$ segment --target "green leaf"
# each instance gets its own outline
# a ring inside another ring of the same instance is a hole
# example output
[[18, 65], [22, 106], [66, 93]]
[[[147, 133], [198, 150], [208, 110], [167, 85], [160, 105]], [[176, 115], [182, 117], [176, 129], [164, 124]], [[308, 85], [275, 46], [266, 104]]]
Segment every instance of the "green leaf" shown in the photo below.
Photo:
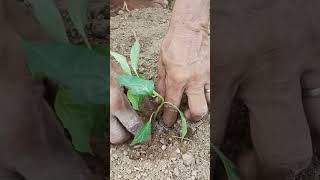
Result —
[[[94, 51], [99, 54], [103, 56], [108, 56], [109, 51], [109, 47], [108, 46], [94, 45], [96, 44], [92, 45], [91, 46], [93, 51]], [[88, 48], [86, 44], [82, 43], [81, 44], [77, 44], [78, 47]]]
[[222, 161], [224, 165], [227, 175], [229, 180], [240, 180], [240, 178], [238, 177], [236, 168], [234, 164], [222, 153], [219, 149], [212, 145], [211, 146], [215, 151], [219, 157]]
[[128, 90], [127, 95], [128, 98], [130, 102], [131, 103], [134, 110], [139, 110], [139, 108], [143, 100], [143, 96], [137, 96], [132, 93], [132, 90]]
[[138, 65], [140, 50], [140, 45], [138, 40], [137, 38], [133, 45], [131, 49], [130, 56], [131, 61], [131, 65], [133, 69], [137, 76], [137, 73]]
[[127, 74], [132, 75], [130, 68], [127, 61], [126, 57], [125, 57], [122, 55], [115, 52], [113, 52], [111, 51], [110, 53], [120, 65], [123, 71]]
[[151, 134], [151, 124], [154, 113], [152, 113], [148, 122], [143, 125], [138, 131], [135, 136], [131, 144], [132, 145], [139, 144], [148, 138]]
[[68, 9], [71, 19], [73, 22], [76, 28], [84, 39], [85, 43], [86, 43], [87, 47], [91, 49], [91, 46], [88, 40], [87, 36], [85, 32], [85, 26], [87, 22], [87, 16], [88, 0], [67, 0]]
[[61, 84], [72, 97], [78, 104], [90, 103], [95, 104], [108, 104], [109, 100], [109, 68], [108, 61], [106, 56], [102, 56], [87, 48], [83, 48], [68, 44], [60, 43], [45, 43], [22, 41], [23, 47], [26, 53], [28, 66], [33, 75], [44, 74], [49, 78], [56, 81]]
[[59, 42], [68, 42], [68, 38], [65, 29], [63, 21], [58, 9], [56, 7], [53, 1], [54, 0], [29, 0], [33, 8], [34, 14], [35, 16], [38, 20], [41, 25], [41, 26], [48, 34], [51, 38]]
[[105, 47], [97, 45], [93, 45], [92, 48], [94, 51], [104, 56], [108, 56], [109, 51], [109, 47]]
[[188, 127], [186, 119], [183, 113], [183, 111], [182, 113], [179, 109], [179, 113], [181, 121], [181, 128], [180, 132], [182, 140], [184, 139], [187, 133], [188, 129]]
[[106, 125], [105, 119], [106, 115], [106, 109], [104, 105], [94, 105], [90, 104], [82, 105], [75, 104], [69, 95], [63, 90], [59, 89], [56, 99], [55, 104], [55, 109], [58, 116], [61, 120], [64, 126], [69, 132], [72, 138], [72, 142], [77, 151], [83, 152], [87, 152], [91, 153], [90, 141], [92, 136], [97, 134], [100, 138], [104, 138], [107, 130], [100, 128], [101, 129], [96, 128], [97, 126]]
[[132, 76], [124, 74], [117, 76], [117, 80], [120, 85], [123, 86], [127, 87], [131, 92], [133, 95], [142, 96], [149, 96], [153, 94], [154, 86], [154, 85], [153, 81], [143, 79], [136, 76]]

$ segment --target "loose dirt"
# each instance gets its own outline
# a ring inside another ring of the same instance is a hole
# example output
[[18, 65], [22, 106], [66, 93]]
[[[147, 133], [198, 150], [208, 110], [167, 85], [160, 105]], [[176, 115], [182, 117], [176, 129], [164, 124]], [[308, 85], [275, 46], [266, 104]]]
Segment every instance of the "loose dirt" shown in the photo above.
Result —
[[[165, 129], [156, 122], [153, 123], [152, 140], [142, 145], [130, 146], [130, 142], [122, 145], [111, 146], [110, 153], [111, 160], [110, 164], [111, 174], [111, 179], [118, 180], [123, 180], [127, 179], [134, 180], [144, 179], [149, 180], [151, 179], [156, 180], [168, 179], [185, 180], [194, 179], [205, 180], [209, 179], [210, 171], [210, 134], [209, 120], [207, 119], [195, 124], [189, 124], [190, 128], [189, 130], [188, 139], [183, 142], [179, 138], [179, 120], [172, 129]], [[141, 48], [141, 53], [139, 67], [139, 73], [148, 79], [156, 80], [157, 64], [161, 42], [167, 31], [171, 13], [169, 9], [155, 8], [149, 8], [140, 10], [134, 10], [130, 12], [125, 12], [121, 11], [119, 15], [112, 17], [110, 21], [111, 40], [111, 50], [123, 54], [129, 58], [130, 49], [134, 41], [133, 31], [135, 31], [140, 40]], [[146, 99], [141, 111], [139, 113], [143, 119], [146, 119], [154, 107], [154, 101], [151, 99]]]

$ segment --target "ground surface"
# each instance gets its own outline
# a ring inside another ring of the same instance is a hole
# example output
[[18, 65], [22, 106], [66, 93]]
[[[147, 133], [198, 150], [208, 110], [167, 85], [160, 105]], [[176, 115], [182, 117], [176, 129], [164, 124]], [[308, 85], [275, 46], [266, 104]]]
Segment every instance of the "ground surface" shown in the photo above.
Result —
[[[195, 124], [190, 124], [189, 137], [190, 141], [181, 142], [179, 138], [179, 125], [178, 123], [170, 130], [163, 128], [154, 122], [153, 129], [152, 141], [146, 144], [131, 147], [129, 141], [127, 144], [116, 146], [111, 146], [110, 152], [111, 160], [110, 164], [111, 172], [111, 179], [116, 180], [128, 179], [133, 180], [144, 179], [163, 180], [172, 179], [183, 180], [194, 179], [205, 180], [209, 179], [210, 156], [209, 151], [210, 142], [209, 129], [209, 121], [207, 119]], [[129, 12], [122, 12], [110, 20], [111, 40], [111, 50], [121, 53], [128, 57], [134, 38], [132, 30], [134, 30], [139, 38], [142, 51], [140, 61], [140, 67], [139, 71], [145, 78], [155, 80], [156, 76], [156, 65], [158, 58], [161, 42], [168, 28], [170, 15], [170, 11], [166, 9], [162, 9], [148, 8], [150, 9], [136, 10]], [[152, 101], [147, 100], [143, 108], [142, 117], [146, 116], [152, 108]]]

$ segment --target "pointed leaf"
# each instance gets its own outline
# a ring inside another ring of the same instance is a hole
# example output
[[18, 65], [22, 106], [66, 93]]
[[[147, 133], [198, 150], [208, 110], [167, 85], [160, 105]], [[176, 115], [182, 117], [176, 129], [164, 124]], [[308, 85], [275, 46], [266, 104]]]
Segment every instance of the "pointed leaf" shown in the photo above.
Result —
[[138, 40], [137, 38], [133, 45], [131, 49], [130, 57], [131, 61], [131, 65], [135, 73], [137, 74], [138, 65], [140, 50], [140, 45]]
[[85, 43], [86, 43], [87, 47], [91, 48], [91, 47], [86, 34], [85, 31], [85, 26], [87, 22], [87, 16], [88, 0], [67, 0], [68, 9], [71, 19], [75, 26], [78, 31], [84, 39]]
[[187, 133], [188, 129], [188, 127], [186, 119], [183, 113], [183, 111], [182, 113], [179, 109], [179, 113], [181, 121], [181, 128], [180, 132], [182, 140], [184, 139]]
[[130, 68], [127, 61], [126, 57], [125, 57], [122, 55], [115, 52], [113, 52], [111, 51], [110, 53], [120, 65], [123, 71], [127, 74], [132, 75], [131, 72]]
[[135, 136], [131, 144], [132, 145], [139, 144], [145, 140], [148, 139], [151, 134], [151, 124], [154, 113], [152, 113], [152, 115], [150, 117], [149, 121], [142, 126], [138, 131]]
[[22, 44], [26, 53], [28, 66], [33, 75], [44, 74], [49, 78], [56, 81], [61, 84], [77, 103], [108, 104], [109, 94], [109, 68], [108, 61], [106, 56], [102, 56], [89, 49], [76, 46], [70, 44], [58, 43], [44, 43], [23, 41]]
[[119, 84], [126, 87], [130, 90], [133, 95], [142, 96], [149, 96], [153, 94], [154, 86], [154, 85], [153, 81], [143, 79], [136, 76], [132, 76], [124, 74], [123, 74], [121, 75], [120, 75], [116, 78]]
[[41, 25], [42, 28], [47, 32], [50, 37], [58, 42], [68, 42], [68, 38], [65, 29], [63, 21], [58, 9], [55, 5], [53, 0], [29, 0], [33, 8], [34, 14], [35, 16], [38, 20]]
[[211, 145], [211, 146], [215, 151], [219, 157], [222, 161], [224, 165], [227, 175], [229, 180], [240, 180], [239, 176], [237, 175], [237, 171], [235, 165], [217, 148], [215, 146]]
[[104, 105], [89, 105], [91, 104], [81, 105], [75, 104], [69, 95], [63, 89], [59, 89], [56, 99], [55, 104], [55, 109], [58, 116], [61, 120], [64, 126], [69, 132], [72, 138], [72, 142], [74, 146], [78, 151], [83, 152], [91, 152], [90, 141], [93, 135], [101, 138], [105, 138], [106, 128], [96, 128], [97, 126], [106, 125], [105, 119], [106, 115], [106, 109]]
[[128, 90], [127, 95], [128, 98], [130, 102], [131, 103], [134, 110], [139, 110], [139, 108], [143, 100], [143, 96], [137, 96], [132, 93], [132, 90]]

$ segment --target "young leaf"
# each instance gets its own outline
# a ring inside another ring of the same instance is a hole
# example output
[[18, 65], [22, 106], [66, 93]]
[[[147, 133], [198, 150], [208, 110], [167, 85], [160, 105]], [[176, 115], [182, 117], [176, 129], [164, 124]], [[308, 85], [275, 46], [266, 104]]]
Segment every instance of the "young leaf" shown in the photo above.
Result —
[[125, 57], [122, 55], [115, 52], [113, 52], [111, 51], [110, 53], [120, 65], [123, 71], [127, 74], [132, 75], [130, 68], [127, 61], [126, 57]]
[[138, 144], [142, 142], [148, 138], [151, 134], [151, 124], [154, 113], [152, 113], [148, 122], [143, 125], [138, 131], [135, 136], [131, 144], [132, 145]]
[[63, 21], [58, 9], [56, 7], [53, 1], [54, 0], [29, 0], [33, 8], [34, 14], [35, 16], [38, 20], [42, 27], [49, 35], [52, 38], [58, 42], [64, 42], [64, 43], [68, 42], [68, 38], [65, 29]]
[[66, 93], [63, 89], [59, 89], [56, 99], [55, 104], [55, 109], [57, 114], [64, 126], [69, 132], [72, 138], [72, 142], [74, 146], [78, 151], [83, 152], [91, 152], [90, 140], [93, 135], [100, 138], [104, 138], [106, 131], [105, 127], [99, 129], [95, 126], [100, 126], [104, 124], [106, 125], [105, 119], [106, 115], [106, 110], [105, 105], [90, 105], [92, 104], [81, 105], [75, 104], [69, 94]]
[[140, 45], [138, 40], [137, 38], [133, 45], [131, 49], [130, 56], [131, 61], [131, 65], [135, 73], [137, 74], [138, 65], [140, 50]]
[[240, 178], [238, 177], [235, 165], [226, 157], [225, 156], [219, 149], [212, 145], [211, 146], [215, 151], [219, 157], [222, 161], [224, 165], [227, 175], [229, 180], [240, 180]]
[[121, 75], [120, 75], [116, 78], [119, 84], [126, 87], [130, 90], [133, 95], [142, 96], [149, 96], [153, 94], [154, 86], [154, 85], [153, 81], [143, 79], [136, 76], [132, 76], [124, 74], [123, 74]]
[[85, 42], [88, 48], [92, 48], [91, 47], [85, 32], [85, 26], [87, 22], [87, 14], [88, 0], [67, 0], [68, 9], [71, 19], [73, 22], [76, 28], [84, 39]]
[[132, 90], [128, 90], [127, 95], [128, 98], [130, 102], [131, 103], [134, 110], [139, 110], [139, 108], [143, 100], [143, 96], [137, 96], [132, 93]]
[[71, 95], [73, 100], [80, 104], [90, 103], [95, 104], [108, 104], [109, 94], [109, 68], [108, 61], [106, 56], [102, 56], [89, 49], [75, 46], [70, 44], [60, 43], [38, 42], [34, 42], [22, 41], [22, 46], [26, 52], [27, 64], [33, 75], [44, 74], [49, 78], [58, 82], [64, 87], [67, 93]]
[[179, 113], [181, 120], [181, 128], [180, 132], [182, 140], [183, 140], [187, 133], [188, 127], [185, 116], [184, 117], [183, 111], [182, 113], [179, 109]]

